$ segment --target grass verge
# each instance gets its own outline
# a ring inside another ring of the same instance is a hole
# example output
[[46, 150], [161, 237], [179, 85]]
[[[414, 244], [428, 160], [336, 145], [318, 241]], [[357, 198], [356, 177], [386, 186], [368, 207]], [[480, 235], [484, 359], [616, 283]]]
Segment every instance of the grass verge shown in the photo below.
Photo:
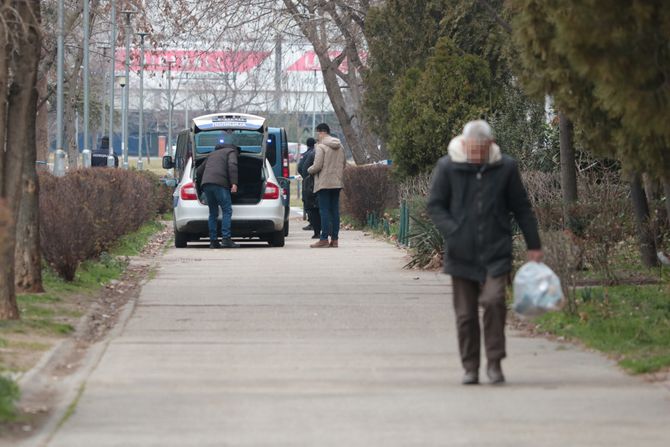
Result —
[[14, 381], [6, 377], [0, 376], [0, 421], [13, 421], [16, 417], [15, 404], [19, 397], [19, 391], [18, 387]]
[[622, 286], [585, 288], [580, 291], [578, 310], [574, 315], [564, 312], [549, 313], [537, 319], [538, 330], [580, 341], [587, 346], [615, 357], [621, 367], [634, 374], [651, 373], [670, 367], [670, 302], [668, 298], [670, 287], [666, 284], [642, 286]]
[[120, 278], [128, 264], [125, 257], [139, 254], [152, 236], [163, 228], [159, 222], [153, 221], [145, 224], [138, 231], [122, 237], [109, 253], [103, 253], [99, 259], [86, 261], [79, 267], [74, 281], [66, 282], [59, 277], [48, 267], [43, 268], [43, 283], [46, 293], [38, 294], [23, 294], [16, 296], [22, 319], [17, 321], [0, 321], [0, 423], [12, 421], [15, 417], [14, 404], [19, 399], [19, 388], [9, 375], [29, 370], [44, 352], [51, 348], [56, 342], [72, 333], [77, 322], [95, 299], [94, 293], [110, 281]]

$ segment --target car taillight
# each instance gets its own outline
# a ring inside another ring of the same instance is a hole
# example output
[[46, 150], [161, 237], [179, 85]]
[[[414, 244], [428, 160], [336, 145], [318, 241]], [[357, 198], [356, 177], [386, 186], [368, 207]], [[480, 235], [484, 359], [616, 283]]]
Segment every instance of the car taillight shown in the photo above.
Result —
[[263, 196], [264, 201], [265, 200], [275, 200], [279, 198], [280, 190], [279, 186], [276, 185], [270, 182], [267, 182]]
[[282, 172], [282, 176], [285, 178], [289, 178], [290, 177], [289, 164], [288, 158], [283, 158]]
[[180, 191], [180, 198], [183, 200], [196, 200], [198, 199], [195, 185], [192, 181], [183, 185]]

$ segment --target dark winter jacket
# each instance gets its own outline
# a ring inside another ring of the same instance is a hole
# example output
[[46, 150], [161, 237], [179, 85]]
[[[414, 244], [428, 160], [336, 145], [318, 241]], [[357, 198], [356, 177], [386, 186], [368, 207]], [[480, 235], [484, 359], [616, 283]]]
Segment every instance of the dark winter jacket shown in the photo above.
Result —
[[[109, 151], [109, 139], [104, 137], [103, 137], [100, 144], [99, 148], [92, 152], [91, 166], [96, 167], [107, 167]], [[115, 153], [113, 155], [115, 163], [115, 167], [118, 167], [118, 157]]]
[[316, 194], [314, 191], [314, 177], [308, 173], [308, 168], [313, 165], [315, 157], [315, 152], [314, 147], [309, 147], [307, 151], [302, 156], [298, 166], [298, 172], [303, 177], [302, 184], [302, 198], [305, 209], [311, 209], [318, 208], [318, 203]]
[[213, 184], [229, 188], [234, 184], [238, 184], [238, 153], [237, 149], [234, 145], [226, 144], [218, 144], [214, 152], [210, 153], [205, 161], [196, 169], [196, 176], [200, 185]]
[[439, 160], [433, 173], [428, 208], [429, 214], [445, 239], [444, 271], [452, 276], [483, 282], [487, 276], [496, 277], [507, 273], [511, 270], [512, 258], [512, 233], [511, 216], [513, 215], [523, 233], [528, 249], [540, 249], [540, 240], [536, 220], [515, 160], [505, 155], [501, 155], [498, 147], [494, 145], [489, 163], [481, 165], [467, 163], [461, 139], [453, 139], [449, 149], [449, 154]]

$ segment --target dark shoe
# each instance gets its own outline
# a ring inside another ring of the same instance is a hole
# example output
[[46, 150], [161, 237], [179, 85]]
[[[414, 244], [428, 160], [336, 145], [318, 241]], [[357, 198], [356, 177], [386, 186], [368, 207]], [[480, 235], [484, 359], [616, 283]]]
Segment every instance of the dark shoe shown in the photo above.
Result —
[[223, 239], [222, 248], [238, 248], [240, 247], [239, 244], [238, 244], [234, 242], [229, 238], [227, 239]]
[[328, 245], [332, 248], [338, 248], [338, 240], [331, 240], [330, 245]]
[[215, 241], [210, 241], [209, 249], [218, 249], [223, 248], [222, 243], [217, 240]]
[[312, 225], [310, 224], [302, 228], [302, 230], [307, 231], [312, 231], [313, 229]]
[[494, 361], [489, 361], [487, 365], [487, 375], [489, 379], [491, 384], [501, 384], [505, 382], [505, 379], [501, 367], [501, 360], [496, 360]]
[[320, 235], [319, 234], [315, 234], [310, 238], [315, 239], [320, 239]]
[[329, 243], [328, 240], [319, 240], [320, 241], [316, 242], [315, 243], [310, 245], [311, 248], [325, 248], [329, 247]]
[[474, 370], [472, 371], [466, 371], [463, 377], [462, 382], [463, 385], [474, 385], [479, 384], [479, 380], [478, 371]]

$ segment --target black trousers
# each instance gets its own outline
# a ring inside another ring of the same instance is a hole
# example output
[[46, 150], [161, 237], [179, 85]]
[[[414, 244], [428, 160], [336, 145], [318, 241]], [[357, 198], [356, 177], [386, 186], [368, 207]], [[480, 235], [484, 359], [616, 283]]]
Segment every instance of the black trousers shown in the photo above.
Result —
[[484, 344], [488, 361], [499, 360], [506, 356], [504, 331], [506, 316], [505, 289], [508, 278], [506, 274], [498, 277], [487, 277], [485, 284], [462, 278], [452, 277], [454, 310], [456, 314], [459, 348], [462, 364], [466, 371], [478, 370], [480, 365], [480, 338], [479, 305], [483, 307]]
[[305, 210], [307, 214], [308, 220], [312, 227], [315, 235], [319, 235], [321, 232], [321, 217], [320, 213], [319, 208], [307, 208]]

